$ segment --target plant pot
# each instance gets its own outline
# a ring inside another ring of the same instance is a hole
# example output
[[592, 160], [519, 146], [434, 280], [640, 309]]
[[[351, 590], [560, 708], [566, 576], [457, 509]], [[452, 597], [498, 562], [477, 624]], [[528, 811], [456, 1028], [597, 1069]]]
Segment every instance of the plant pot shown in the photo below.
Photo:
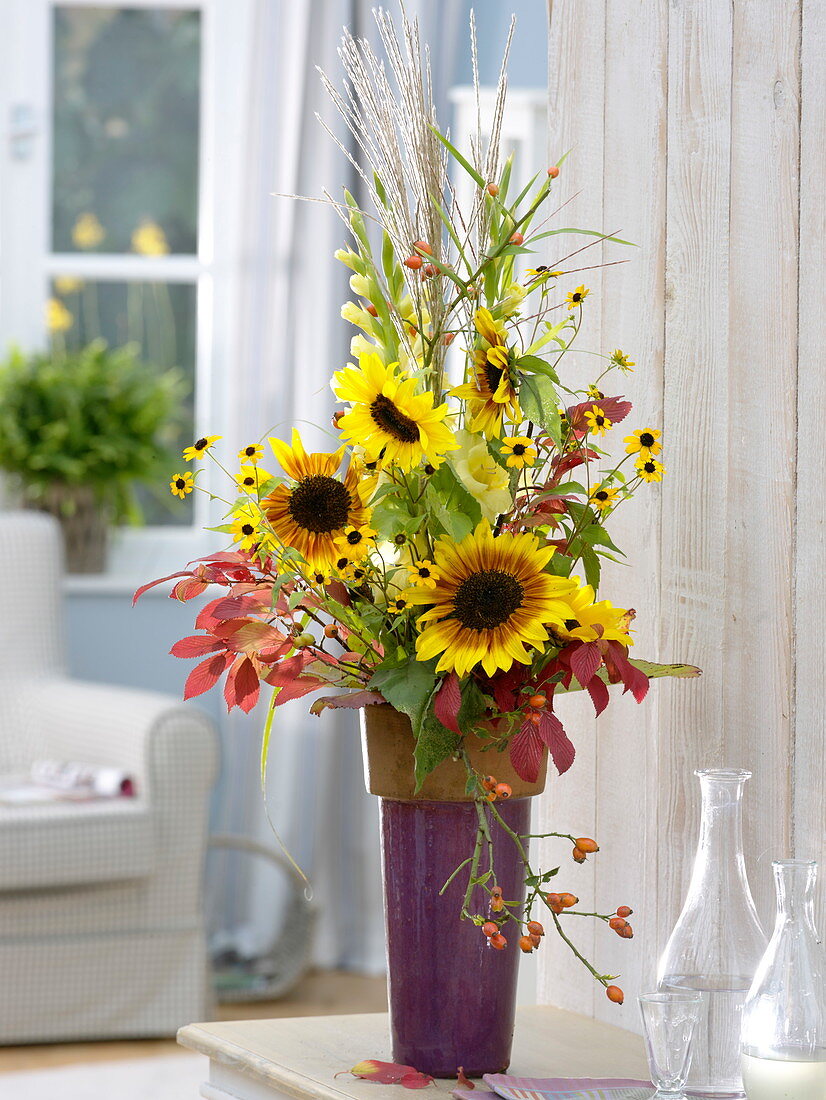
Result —
[[[447, 761], [433, 772], [418, 796], [413, 797], [413, 736], [408, 719], [387, 705], [365, 707], [362, 722], [367, 788], [381, 795], [381, 831], [391, 1034], [394, 1060], [437, 1077], [455, 1078], [460, 1065], [469, 1076], [503, 1072], [510, 1062], [520, 951], [513, 932], [508, 932], [509, 945], [501, 951], [492, 947], [478, 926], [460, 917], [467, 881], [467, 868], [440, 894], [447, 879], [472, 853], [478, 817], [476, 805], [465, 793], [465, 766]], [[516, 786], [515, 797], [496, 805], [507, 826], [523, 836], [530, 831], [530, 794], [540, 793], [545, 780], [528, 786], [512, 774], [505, 754], [481, 752], [476, 738], [465, 739], [475, 765]], [[491, 829], [497, 880], [511, 908], [519, 908], [524, 900], [524, 869], [513, 841], [494, 819]], [[474, 889], [467, 910], [488, 917], [489, 895], [480, 885]]]
[[65, 486], [56, 484], [50, 487], [41, 497], [27, 500], [27, 506], [54, 516], [60, 524], [63, 536], [66, 571], [72, 574], [90, 574], [104, 572], [106, 564], [109, 526], [105, 510], [92, 489], [84, 486]]

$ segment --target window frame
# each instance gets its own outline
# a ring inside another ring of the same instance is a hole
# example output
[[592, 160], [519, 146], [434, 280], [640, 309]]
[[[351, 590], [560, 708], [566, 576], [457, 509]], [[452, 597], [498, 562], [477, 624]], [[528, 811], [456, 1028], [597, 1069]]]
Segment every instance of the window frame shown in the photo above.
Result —
[[[52, 276], [59, 274], [111, 281], [163, 281], [196, 286], [195, 430], [231, 435], [234, 418], [231, 349], [237, 345], [237, 330], [246, 103], [246, 86], [237, 74], [247, 72], [253, 36], [254, 0], [130, 0], [122, 4], [97, 0], [8, 0], [0, 12], [0, 64], [8, 76], [0, 92], [0, 115], [7, 123], [0, 164], [0, 349], [15, 344], [31, 349], [45, 345], [44, 305]], [[51, 246], [52, 104], [53, 10], [62, 7], [166, 9], [201, 12], [198, 222], [198, 252], [154, 257], [123, 253], [52, 253]], [[196, 493], [192, 525], [122, 528], [115, 531], [107, 572], [100, 577], [109, 586], [114, 576], [143, 580], [151, 570], [170, 571], [207, 550], [202, 528], [216, 518], [207, 495]], [[218, 480], [210, 463], [204, 463], [200, 484], [218, 492]]]

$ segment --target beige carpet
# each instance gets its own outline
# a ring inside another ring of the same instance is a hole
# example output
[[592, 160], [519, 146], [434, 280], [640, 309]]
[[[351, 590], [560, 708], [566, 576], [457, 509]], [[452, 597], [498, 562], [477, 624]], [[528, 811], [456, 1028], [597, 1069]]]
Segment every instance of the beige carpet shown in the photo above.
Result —
[[18, 1073], [3, 1074], [0, 1078], [0, 1097], [4, 1100], [195, 1100], [200, 1094], [200, 1084], [208, 1078], [208, 1058], [193, 1054], [174, 1055], [68, 1066]]

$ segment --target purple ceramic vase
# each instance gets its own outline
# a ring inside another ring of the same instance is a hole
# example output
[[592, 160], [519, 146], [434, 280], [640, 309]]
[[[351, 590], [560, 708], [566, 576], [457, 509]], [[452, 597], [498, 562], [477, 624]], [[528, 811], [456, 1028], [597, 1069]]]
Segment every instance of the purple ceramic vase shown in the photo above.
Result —
[[[471, 854], [478, 816], [473, 802], [403, 801], [381, 798], [381, 822], [390, 1012], [394, 1060], [436, 1077], [455, 1078], [460, 1065], [468, 1076], [505, 1072], [509, 1063], [513, 1032], [519, 956], [518, 932], [505, 929], [510, 943], [503, 951], [491, 947], [478, 926], [459, 918], [467, 881], [466, 871], [460, 872], [442, 896], [438, 893], [453, 871]], [[491, 822], [497, 880], [507, 901], [522, 905], [524, 898], [523, 867], [514, 843], [496, 822]], [[510, 828], [522, 835], [530, 831], [530, 798], [522, 798], [496, 804], [499, 812]], [[477, 886], [469, 910], [488, 916], [488, 894]]]

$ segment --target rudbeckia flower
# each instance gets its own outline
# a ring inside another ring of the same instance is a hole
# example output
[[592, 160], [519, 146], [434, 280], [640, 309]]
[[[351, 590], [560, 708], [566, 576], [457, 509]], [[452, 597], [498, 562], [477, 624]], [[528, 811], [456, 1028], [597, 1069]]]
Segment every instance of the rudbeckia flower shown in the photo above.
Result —
[[609, 509], [616, 503], [616, 498], [619, 491], [615, 488], [610, 488], [601, 484], [591, 495], [589, 499], [590, 503], [601, 511], [605, 511]]
[[404, 471], [410, 470], [424, 458], [434, 461], [458, 446], [452, 432], [445, 422], [449, 407], [445, 403], [434, 408], [432, 392], [416, 393], [418, 382], [399, 373], [397, 363], [386, 367], [376, 352], [360, 355], [358, 368], [349, 366], [334, 375], [334, 391], [340, 399], [351, 403], [351, 409], [337, 421], [342, 438], [348, 443], [362, 446], [368, 460], [376, 460], [382, 455], [383, 464], [397, 465]]
[[571, 292], [566, 295], [566, 302], [570, 308], [581, 306], [587, 296], [591, 292], [583, 284]]
[[368, 526], [361, 527], [347, 526], [343, 533], [336, 538], [336, 546], [344, 553], [356, 560], [361, 560], [369, 553], [374, 544], [377, 532]]
[[246, 464], [256, 464], [262, 458], [264, 449], [262, 444], [250, 444], [238, 452], [238, 458], [241, 463]]
[[192, 473], [188, 471], [182, 474], [174, 474], [169, 484], [171, 492], [182, 499], [194, 490], [194, 478]]
[[591, 409], [585, 411], [584, 417], [588, 427], [588, 431], [593, 434], [604, 435], [608, 429], [612, 428], [612, 422], [604, 413], [598, 405], [594, 405]]
[[238, 488], [245, 492], [252, 494], [257, 494], [260, 488], [273, 476], [261, 467], [256, 465], [242, 465], [239, 472], [235, 478]]
[[664, 466], [658, 461], [652, 457], [641, 457], [635, 464], [636, 469], [641, 479], [647, 482], [660, 482], [665, 472]]
[[429, 589], [435, 588], [440, 575], [435, 568], [433, 562], [426, 560], [420, 560], [410, 571], [410, 584]]
[[192, 446], [186, 448], [183, 452], [183, 458], [187, 461], [195, 459], [201, 459], [209, 450], [213, 444], [221, 439], [221, 436], [216, 435], [199, 438]]
[[661, 445], [659, 441], [662, 433], [657, 429], [637, 429], [632, 435], [625, 437], [626, 453], [631, 454], [639, 452], [641, 457], [646, 458], [661, 452]]
[[502, 452], [507, 455], [506, 466], [518, 469], [533, 465], [537, 457], [537, 450], [532, 439], [526, 436], [517, 436], [502, 440]]
[[423, 662], [440, 655], [436, 671], [455, 671], [461, 678], [479, 663], [488, 675], [510, 668], [513, 662], [530, 664], [532, 649], [548, 641], [547, 625], [562, 627], [571, 610], [563, 597], [577, 586], [575, 581], [543, 571], [555, 551], [550, 547], [543, 547], [534, 535], [505, 533], [494, 539], [489, 524], [483, 519], [474, 532], [458, 543], [446, 538], [437, 542], [433, 557], [440, 578], [434, 589], [410, 588], [402, 594], [411, 604], [430, 605], [418, 621], [424, 627], [416, 643], [417, 658]]
[[260, 527], [261, 517], [258, 511], [248, 506], [242, 506], [233, 512], [232, 537], [242, 550], [249, 550], [264, 540], [265, 536]]
[[341, 464], [344, 447], [333, 453], [306, 453], [298, 431], [292, 430], [292, 446], [276, 438], [270, 440], [275, 456], [292, 483], [277, 486], [261, 501], [261, 505], [277, 537], [285, 544], [298, 550], [313, 569], [324, 569], [334, 564], [342, 555], [335, 542], [348, 526], [362, 528], [368, 523], [369, 515], [356, 468], [350, 465], [342, 477], [336, 476]]

